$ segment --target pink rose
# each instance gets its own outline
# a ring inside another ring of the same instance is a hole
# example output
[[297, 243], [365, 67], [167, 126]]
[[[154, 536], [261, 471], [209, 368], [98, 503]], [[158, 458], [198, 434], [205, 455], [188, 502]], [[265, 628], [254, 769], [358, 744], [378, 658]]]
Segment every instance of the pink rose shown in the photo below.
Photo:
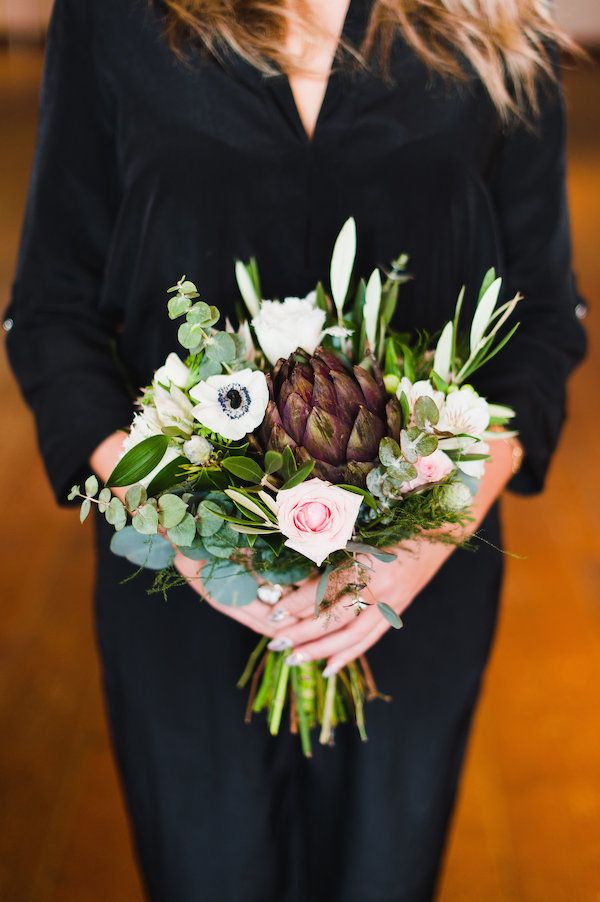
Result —
[[442, 451], [437, 448], [432, 454], [418, 458], [414, 465], [417, 471], [417, 478], [403, 484], [402, 491], [406, 492], [429, 483], [434, 483], [443, 479], [451, 473], [454, 469], [454, 465], [451, 459]]
[[313, 478], [294, 487], [280, 491], [277, 496], [277, 514], [279, 529], [286, 539], [285, 545], [297, 551], [320, 566], [325, 558], [331, 553], [344, 548], [351, 538], [354, 526], [362, 500], [361, 496], [330, 484], [317, 478]]

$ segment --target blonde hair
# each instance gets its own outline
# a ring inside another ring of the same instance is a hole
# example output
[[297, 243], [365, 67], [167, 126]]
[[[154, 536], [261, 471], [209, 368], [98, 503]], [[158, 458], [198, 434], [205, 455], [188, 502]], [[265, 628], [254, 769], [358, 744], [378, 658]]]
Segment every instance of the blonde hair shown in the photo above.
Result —
[[[469, 66], [482, 81], [501, 117], [506, 120], [513, 114], [522, 115], [524, 109], [537, 110], [538, 85], [542, 76], [553, 77], [549, 45], [575, 53], [575, 45], [554, 21], [549, 0], [374, 0], [365, 35], [360, 48], [351, 48], [343, 40], [339, 46], [365, 67], [375, 59], [384, 75], [388, 75], [388, 65], [392, 44], [399, 33], [431, 72], [453, 79], [466, 80]], [[165, 30], [169, 45], [181, 56], [192, 43], [199, 44], [218, 57], [227, 49], [234, 51], [266, 74], [276, 71], [273, 64], [288, 72], [302, 67], [284, 48], [287, 25], [293, 21], [317, 42], [318, 28], [305, 0], [296, 0], [293, 11], [287, 0], [161, 0], [166, 11]]]

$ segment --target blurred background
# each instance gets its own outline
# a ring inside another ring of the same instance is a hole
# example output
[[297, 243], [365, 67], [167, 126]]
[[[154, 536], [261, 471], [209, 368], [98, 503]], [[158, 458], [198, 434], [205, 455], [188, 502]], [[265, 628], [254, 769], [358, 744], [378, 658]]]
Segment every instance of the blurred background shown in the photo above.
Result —
[[[600, 3], [596, 0], [558, 0], [558, 12], [565, 25], [590, 52], [592, 61], [565, 72], [569, 119], [570, 192], [576, 269], [582, 293], [591, 303], [586, 322], [590, 337], [590, 357], [572, 381], [569, 421], [543, 497], [527, 500], [508, 496], [504, 502], [507, 548], [527, 558], [509, 559], [499, 631], [475, 725], [441, 884], [440, 902], [591, 902], [600, 898], [600, 465], [598, 386], [600, 382], [600, 324], [593, 305], [600, 292]], [[36, 451], [31, 420], [19, 397], [2, 352], [0, 360], [0, 390], [4, 408], [0, 448], [0, 505], [2, 529], [0, 660], [0, 901], [24, 902], [140, 902], [141, 898], [105, 725], [94, 645], [91, 597], [93, 566], [90, 534], [79, 525], [77, 514], [55, 508]], [[0, 0], [0, 300], [3, 309], [8, 299], [34, 141], [43, 41], [51, 0]], [[18, 493], [20, 512], [28, 501], [47, 540], [32, 551], [28, 521], [13, 512]]]

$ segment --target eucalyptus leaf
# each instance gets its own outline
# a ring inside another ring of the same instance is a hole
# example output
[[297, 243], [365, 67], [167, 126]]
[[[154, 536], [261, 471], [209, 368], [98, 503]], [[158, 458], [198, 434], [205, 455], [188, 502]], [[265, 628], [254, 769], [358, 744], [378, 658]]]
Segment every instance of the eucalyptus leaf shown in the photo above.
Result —
[[388, 436], [382, 438], [379, 445], [379, 458], [383, 467], [393, 467], [402, 455], [401, 449], [397, 442], [392, 438]]
[[402, 621], [396, 612], [385, 602], [378, 602], [377, 605], [378, 609], [383, 616], [390, 624], [395, 629], [401, 629], [403, 625]]
[[237, 536], [229, 526], [228, 524], [224, 524], [222, 528], [216, 533], [210, 536], [203, 537], [203, 544], [209, 553], [218, 558], [229, 558], [236, 547], [238, 547], [239, 541]]
[[168, 529], [167, 533], [170, 540], [179, 547], [184, 547], [191, 546], [196, 534], [196, 523], [193, 516], [187, 511], [182, 520], [176, 525]]
[[147, 499], [147, 492], [145, 487], [139, 483], [131, 486], [127, 491], [125, 497], [125, 501], [128, 508], [132, 511], [138, 508], [140, 505], [145, 503]]
[[196, 348], [202, 344], [206, 331], [201, 324], [186, 322], [182, 323], [178, 330], [178, 341], [183, 347], [189, 350]]
[[423, 395], [417, 398], [414, 408], [414, 419], [419, 428], [425, 428], [428, 423], [435, 425], [439, 422], [439, 410], [434, 400], [430, 396]]
[[198, 531], [201, 536], [209, 536], [214, 534], [222, 528], [223, 524], [223, 510], [220, 505], [215, 502], [209, 500], [205, 500], [200, 503], [197, 510], [196, 519]]
[[179, 496], [172, 494], [164, 494], [158, 499], [159, 517], [160, 526], [161, 525], [168, 530], [178, 525], [183, 519], [187, 511], [187, 505]]
[[222, 364], [225, 363], [230, 363], [235, 360], [236, 352], [235, 342], [230, 334], [225, 332], [217, 332], [206, 342], [205, 349], [206, 356], [210, 359], [217, 361]]
[[138, 532], [144, 535], [149, 535], [157, 533], [159, 524], [158, 511], [152, 504], [148, 503], [139, 508], [132, 518], [132, 526]]
[[383, 562], [389, 563], [397, 559], [397, 555], [379, 548], [360, 542], [349, 542], [346, 546], [346, 550], [356, 553], [362, 553], [367, 554]]
[[163, 569], [172, 563], [176, 552], [169, 541], [158, 535], [141, 535], [131, 526], [127, 526], [121, 531], [114, 534], [111, 539], [110, 548], [115, 555], [123, 557], [139, 567], [155, 570]]
[[86, 480], [84, 485], [85, 493], [89, 496], [94, 497], [98, 491], [99, 486], [98, 481], [95, 475], [90, 475]]
[[204, 302], [200, 301], [189, 307], [187, 314], [187, 322], [190, 323], [198, 324], [207, 330], [213, 323], [214, 319], [210, 306]]
[[80, 522], [83, 523], [89, 514], [91, 509], [91, 501], [87, 498], [85, 498], [81, 505], [79, 516]]
[[192, 302], [188, 296], [182, 294], [178, 294], [171, 298], [170, 298], [167, 305], [168, 313], [170, 319], [175, 319], [188, 312]]
[[217, 603], [231, 607], [241, 607], [251, 603], [256, 598], [257, 588], [257, 583], [253, 576], [231, 561], [222, 561], [204, 568], [202, 575], [202, 581], [208, 595]]
[[430, 456], [438, 447], [438, 439], [435, 435], [425, 434], [417, 441], [416, 449], [420, 457]]
[[114, 526], [115, 530], [120, 530], [125, 526], [127, 519], [126, 511], [123, 504], [120, 499], [115, 496], [113, 496], [106, 509], [105, 516], [108, 523]]

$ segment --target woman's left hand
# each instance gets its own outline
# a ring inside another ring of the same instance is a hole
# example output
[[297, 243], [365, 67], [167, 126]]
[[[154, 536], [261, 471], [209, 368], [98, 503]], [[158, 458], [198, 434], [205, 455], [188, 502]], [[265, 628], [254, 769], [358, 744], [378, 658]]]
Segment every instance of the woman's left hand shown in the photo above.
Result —
[[327, 659], [326, 676], [332, 674], [367, 651], [391, 627], [377, 607], [377, 602], [385, 602], [400, 616], [420, 590], [427, 584], [451, 552], [452, 546], [420, 540], [406, 543], [402, 549], [400, 558], [392, 563], [384, 563], [370, 558], [369, 564], [373, 568], [368, 571], [368, 587], [361, 594], [368, 606], [358, 613], [352, 596], [344, 596], [327, 612], [315, 618], [314, 613], [317, 579], [310, 580], [295, 592], [281, 600], [279, 607], [300, 619], [295, 624], [286, 626], [285, 622], [278, 628], [270, 646], [273, 650], [292, 649], [287, 661], [292, 665], [311, 660]]
[[[390, 564], [371, 559], [372, 570], [368, 572], [368, 587], [361, 594], [370, 605], [358, 614], [352, 598], [342, 599], [336, 603], [329, 615], [314, 616], [317, 579], [309, 580], [297, 590], [281, 600], [279, 607], [298, 618], [298, 622], [286, 628], [284, 619], [270, 645], [274, 650], [292, 649], [288, 661], [291, 665], [310, 660], [327, 659], [326, 676], [331, 675], [368, 650], [391, 627], [377, 607], [377, 602], [386, 602], [399, 616], [432, 578], [452, 552], [454, 545], [421, 539], [403, 543], [396, 561]], [[506, 441], [501, 439], [492, 443], [491, 456], [471, 509], [472, 521], [464, 531], [464, 537], [476, 530], [493, 502], [497, 498], [513, 471], [515, 440]]]

